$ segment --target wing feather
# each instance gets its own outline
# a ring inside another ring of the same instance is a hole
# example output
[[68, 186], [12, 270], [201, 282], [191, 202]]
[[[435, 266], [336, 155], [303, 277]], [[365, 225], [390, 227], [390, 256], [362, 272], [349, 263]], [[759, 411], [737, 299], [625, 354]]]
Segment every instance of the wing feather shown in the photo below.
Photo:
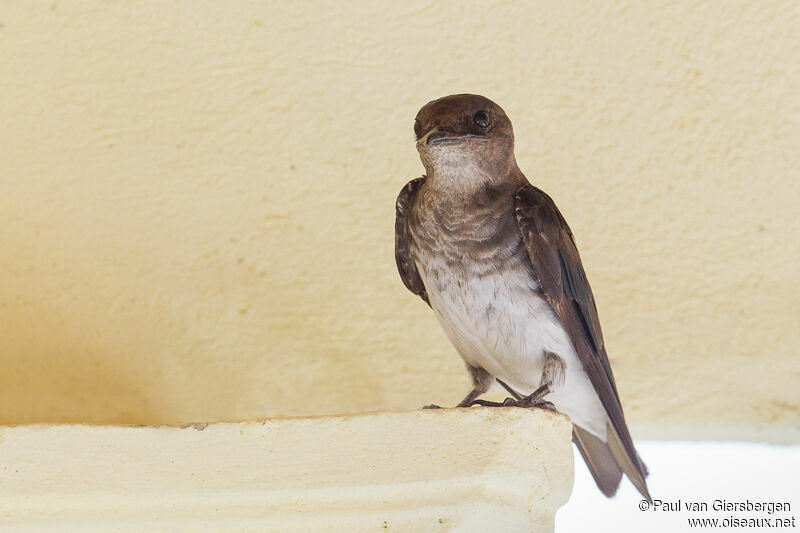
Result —
[[422, 176], [411, 181], [402, 189], [398, 196], [396, 203], [395, 244], [395, 259], [400, 276], [406, 287], [413, 293], [419, 296], [430, 305], [425, 287], [410, 253], [411, 236], [408, 227], [408, 215], [417, 191], [424, 182], [426, 178]]
[[594, 297], [584, 271], [573, 235], [566, 222], [553, 201], [546, 193], [530, 185], [526, 185], [517, 191], [515, 199], [515, 213], [532, 266], [545, 296], [568, 333], [585, 370], [607, 413], [614, 435], [628, 460], [620, 462], [620, 466], [644, 495], [650, 497], [645, 484], [646, 469], [635, 449], [625, 421], [614, 379], [605, 348]]

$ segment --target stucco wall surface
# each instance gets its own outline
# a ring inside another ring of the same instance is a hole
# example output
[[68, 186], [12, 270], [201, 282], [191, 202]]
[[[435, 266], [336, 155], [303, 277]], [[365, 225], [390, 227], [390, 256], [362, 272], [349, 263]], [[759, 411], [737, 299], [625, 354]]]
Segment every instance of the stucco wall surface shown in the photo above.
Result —
[[457, 92], [483, 93], [502, 105], [515, 123], [518, 162], [531, 180], [555, 198], [575, 232], [596, 298], [623, 403], [636, 433], [665, 438], [719, 431], [734, 439], [763, 427], [771, 437], [800, 428], [798, 275], [800, 178], [800, 6], [795, 2], [400, 2], [48, 2], [4, 2], [0, 17], [0, 423], [52, 421], [176, 423], [418, 407], [429, 402], [454, 405], [469, 386], [463, 367], [426, 306], [402, 287], [393, 260], [394, 198], [405, 182], [423, 171], [412, 142], [412, 118], [430, 99]]
[[32, 426], [0, 428], [0, 448], [4, 467], [0, 482], [0, 528], [4, 532], [280, 532], [467, 532], [552, 533], [555, 511], [567, 501], [572, 488], [573, 466], [570, 423], [567, 417], [537, 410], [460, 409], [277, 420], [231, 424], [196, 425], [183, 428], [150, 427]]

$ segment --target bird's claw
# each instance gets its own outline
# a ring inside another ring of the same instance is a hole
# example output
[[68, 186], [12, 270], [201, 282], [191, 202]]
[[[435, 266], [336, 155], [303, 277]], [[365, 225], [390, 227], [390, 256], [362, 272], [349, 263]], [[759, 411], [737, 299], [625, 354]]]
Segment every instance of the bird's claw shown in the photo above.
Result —
[[527, 402], [519, 406], [523, 407], [537, 408], [546, 410], [556, 412], [556, 409], [553, 403], [542, 399], [532, 402]]
[[556, 410], [554, 404], [541, 398], [524, 397], [518, 400], [510, 397], [501, 402], [494, 402], [480, 399], [472, 401], [468, 406], [478, 405], [488, 407], [509, 407], [532, 408], [539, 408], [555, 412]]

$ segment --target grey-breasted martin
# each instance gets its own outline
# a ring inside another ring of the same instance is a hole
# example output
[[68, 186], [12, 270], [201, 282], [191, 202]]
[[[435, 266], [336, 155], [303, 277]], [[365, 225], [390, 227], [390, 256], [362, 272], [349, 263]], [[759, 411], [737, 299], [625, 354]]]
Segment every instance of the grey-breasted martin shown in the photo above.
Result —
[[[474, 387], [459, 405], [517, 406], [553, 408], [568, 415], [573, 423], [573, 438], [600, 490], [609, 497], [616, 493], [623, 471], [646, 499], [651, 500], [646, 483], [647, 469], [636, 451], [626, 424], [604, 343], [595, 303], [571, 230], [551, 198], [530, 184], [517, 165], [514, 154], [514, 138], [511, 121], [497, 104], [482, 96], [463, 94], [436, 99], [420, 109], [414, 124], [417, 150], [427, 173], [405, 185], [396, 203], [396, 261], [404, 285], [430, 305], [443, 330], [467, 365]], [[478, 399], [497, 380], [513, 396], [501, 404]]]

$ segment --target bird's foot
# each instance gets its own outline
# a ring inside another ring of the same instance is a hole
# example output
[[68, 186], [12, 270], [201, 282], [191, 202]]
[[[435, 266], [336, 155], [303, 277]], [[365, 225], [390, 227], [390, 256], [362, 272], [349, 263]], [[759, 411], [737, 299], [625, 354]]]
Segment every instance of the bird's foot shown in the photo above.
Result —
[[441, 409], [441, 406], [433, 404], [429, 404], [422, 407], [422, 409]]
[[534, 408], [545, 409], [556, 413], [556, 409], [553, 403], [549, 401], [543, 399], [539, 399], [534, 401], [527, 401], [524, 399], [519, 402], [519, 407]]
[[466, 406], [470, 407], [476, 405], [487, 407], [500, 407], [513, 406], [516, 401], [512, 398], [508, 398], [503, 402], [495, 402], [486, 400], [478, 399], [472, 401]]
[[478, 405], [490, 407], [511, 407], [534, 408], [540, 408], [556, 412], [555, 405], [551, 402], [544, 400], [544, 397], [549, 391], [548, 385], [544, 385], [535, 391], [530, 395], [518, 398], [507, 398], [502, 402], [495, 402], [477, 399], [472, 401], [469, 405]]
[[529, 397], [525, 397], [519, 400], [512, 398], [507, 398], [502, 402], [496, 402], [478, 399], [471, 402], [469, 406], [478, 405], [488, 407], [510, 407], [533, 408], [538, 408], [552, 411], [556, 411], [555, 407], [553, 403], [540, 398], [538, 399], [532, 399]]

